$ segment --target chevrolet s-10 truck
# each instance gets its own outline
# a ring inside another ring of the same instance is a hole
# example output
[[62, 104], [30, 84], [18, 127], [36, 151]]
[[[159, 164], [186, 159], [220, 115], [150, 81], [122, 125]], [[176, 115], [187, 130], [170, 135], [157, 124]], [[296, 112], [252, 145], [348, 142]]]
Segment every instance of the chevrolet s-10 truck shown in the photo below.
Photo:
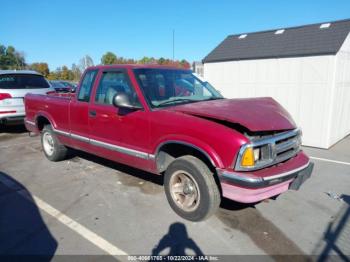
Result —
[[290, 189], [297, 190], [304, 181], [311, 176], [313, 165], [301, 149], [301, 130], [297, 128], [290, 115], [273, 98], [226, 99], [207, 82], [202, 81], [189, 70], [149, 65], [112, 65], [90, 67], [84, 73], [75, 94], [63, 96], [29, 94], [25, 96], [26, 127], [29, 131], [40, 134], [44, 154], [50, 161], [59, 161], [65, 159], [68, 149], [73, 148], [156, 174], [164, 176], [164, 185], [166, 196], [172, 209], [183, 218], [193, 221], [204, 220], [216, 211], [223, 197], [242, 203], [255, 203], [278, 195]]

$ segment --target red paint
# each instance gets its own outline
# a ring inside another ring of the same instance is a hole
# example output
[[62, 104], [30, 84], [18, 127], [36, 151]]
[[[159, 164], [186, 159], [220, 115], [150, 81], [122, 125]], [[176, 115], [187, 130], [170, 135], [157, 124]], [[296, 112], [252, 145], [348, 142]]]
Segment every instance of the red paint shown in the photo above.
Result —
[[[98, 73], [92, 90], [90, 102], [84, 102], [78, 101], [76, 95], [63, 95], [53, 94], [48, 96], [29, 94], [25, 97], [26, 120], [36, 123], [39, 117], [45, 117], [50, 121], [54, 128], [66, 132], [70, 132], [87, 138], [153, 155], [157, 155], [157, 149], [164, 143], [175, 141], [191, 145], [199, 149], [209, 157], [217, 168], [231, 170], [242, 145], [249, 142], [248, 138], [236, 130], [208, 119], [221, 120], [240, 125], [251, 131], [267, 131], [288, 130], [296, 128], [295, 124], [288, 113], [277, 102], [270, 98], [240, 99], [228, 99], [208, 101], [151, 110], [147, 103], [133, 73], [132, 68], [165, 68], [161, 66], [149, 65], [115, 65], [113, 66], [97, 66], [90, 69], [97, 69]], [[104, 69], [125, 69], [144, 109], [124, 114], [121, 109], [108, 105], [95, 104], [94, 100], [99, 81]], [[68, 146], [90, 152], [99, 156], [152, 172], [158, 173], [154, 158], [142, 158], [111, 150], [65, 136], [59, 135], [60, 141]], [[308, 157], [300, 152], [296, 157], [276, 166], [256, 171], [244, 173], [248, 175], [262, 177], [288, 171], [301, 166], [308, 162]], [[286, 189], [285, 185], [280, 187], [274, 186], [272, 191], [261, 190], [253, 193], [255, 189], [233, 188], [231, 184], [222, 183], [225, 196], [229, 197], [238, 192], [248, 191], [255, 196], [249, 196], [245, 201], [243, 196], [239, 198], [242, 202], [261, 197], [270, 196], [268, 192], [281, 192]], [[34, 132], [39, 132], [38, 128], [26, 123], [27, 129]], [[96, 111], [96, 117], [89, 116], [90, 111]], [[76, 90], [78, 94], [81, 82]]]
[[231, 99], [208, 101], [177, 106], [172, 108], [174, 111], [183, 112], [189, 114], [207, 117], [226, 121], [239, 124], [247, 128], [251, 131], [269, 131], [288, 130], [296, 128], [296, 126], [288, 112], [281, 107], [276, 101], [271, 98], [268, 97], [264, 98]]

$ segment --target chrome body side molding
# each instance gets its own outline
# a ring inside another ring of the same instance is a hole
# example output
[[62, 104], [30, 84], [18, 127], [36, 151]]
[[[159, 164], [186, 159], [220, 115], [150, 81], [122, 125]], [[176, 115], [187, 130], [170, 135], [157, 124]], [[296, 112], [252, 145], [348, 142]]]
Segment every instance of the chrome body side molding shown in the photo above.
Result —
[[110, 150], [115, 151], [129, 155], [145, 159], [150, 159], [150, 157], [148, 153], [143, 152], [127, 148], [104, 142], [92, 139], [90, 139], [90, 144], [97, 146], [99, 146]]
[[65, 131], [55, 128], [53, 128], [54, 132], [60, 135], [66, 136], [76, 140], [91, 144], [92, 145], [101, 147], [110, 150], [118, 152], [136, 157], [150, 160], [154, 160], [155, 156], [152, 154], [120, 146], [93, 139], [70, 132]]
[[33, 126], [36, 126], [36, 123], [32, 121], [26, 120], [25, 121], [26, 123]]

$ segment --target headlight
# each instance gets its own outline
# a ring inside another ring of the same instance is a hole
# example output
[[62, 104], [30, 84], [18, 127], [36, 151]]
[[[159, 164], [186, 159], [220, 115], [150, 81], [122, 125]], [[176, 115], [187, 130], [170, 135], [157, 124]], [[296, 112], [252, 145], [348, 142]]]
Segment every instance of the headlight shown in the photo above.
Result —
[[244, 151], [241, 158], [241, 161], [240, 166], [246, 168], [253, 167], [257, 164], [264, 163], [271, 161], [272, 161], [272, 156], [271, 152], [270, 147], [269, 145], [262, 145], [264, 146], [254, 147], [247, 147]]
[[260, 148], [255, 148], [254, 150], [253, 148], [254, 158], [255, 162], [259, 160], [260, 156]]

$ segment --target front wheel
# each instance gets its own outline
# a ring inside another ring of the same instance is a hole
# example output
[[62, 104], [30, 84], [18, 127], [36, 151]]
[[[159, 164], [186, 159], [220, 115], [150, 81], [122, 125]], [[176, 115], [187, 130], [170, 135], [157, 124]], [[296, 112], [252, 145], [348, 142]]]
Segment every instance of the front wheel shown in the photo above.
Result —
[[42, 131], [41, 136], [41, 141], [43, 150], [46, 157], [50, 160], [55, 162], [58, 161], [65, 159], [65, 158], [67, 154], [67, 149], [58, 139], [53, 131], [51, 125], [45, 125], [45, 126]]
[[180, 216], [188, 220], [195, 221], [199, 221], [204, 220], [216, 212], [220, 204], [221, 199], [219, 190], [214, 178], [213, 174], [205, 163], [197, 158], [189, 155], [178, 158], [170, 164], [165, 173], [164, 182], [165, 191], [168, 202], [174, 211]]

